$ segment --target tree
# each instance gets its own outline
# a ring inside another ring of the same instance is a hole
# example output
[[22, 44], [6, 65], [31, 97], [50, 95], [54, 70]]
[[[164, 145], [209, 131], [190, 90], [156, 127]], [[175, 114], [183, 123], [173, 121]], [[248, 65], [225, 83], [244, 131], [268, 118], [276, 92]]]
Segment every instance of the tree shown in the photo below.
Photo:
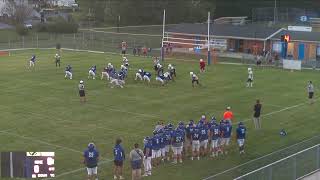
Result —
[[7, 16], [11, 17], [16, 24], [21, 24], [31, 15], [33, 10], [32, 7], [29, 6], [22, 3], [17, 3], [13, 0], [7, 0], [4, 9], [4, 11], [9, 15]]

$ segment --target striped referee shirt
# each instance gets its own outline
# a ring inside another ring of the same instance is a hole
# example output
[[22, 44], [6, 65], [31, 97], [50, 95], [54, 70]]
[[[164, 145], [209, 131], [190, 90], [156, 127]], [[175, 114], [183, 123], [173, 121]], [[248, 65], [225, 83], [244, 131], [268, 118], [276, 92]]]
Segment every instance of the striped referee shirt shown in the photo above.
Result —
[[313, 84], [309, 84], [307, 90], [308, 88], [308, 91], [309, 93], [313, 93], [314, 92], [314, 88]]
[[84, 90], [84, 85], [83, 84], [79, 84], [78, 89], [79, 87], [79, 91], [82, 90]]

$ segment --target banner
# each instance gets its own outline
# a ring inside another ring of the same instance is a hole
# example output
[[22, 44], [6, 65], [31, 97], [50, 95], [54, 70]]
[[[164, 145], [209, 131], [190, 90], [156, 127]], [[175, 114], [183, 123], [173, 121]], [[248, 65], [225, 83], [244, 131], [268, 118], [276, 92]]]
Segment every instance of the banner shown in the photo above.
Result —
[[295, 60], [285, 60], [284, 58], [283, 63], [283, 69], [297, 70], [301, 70], [301, 61]]

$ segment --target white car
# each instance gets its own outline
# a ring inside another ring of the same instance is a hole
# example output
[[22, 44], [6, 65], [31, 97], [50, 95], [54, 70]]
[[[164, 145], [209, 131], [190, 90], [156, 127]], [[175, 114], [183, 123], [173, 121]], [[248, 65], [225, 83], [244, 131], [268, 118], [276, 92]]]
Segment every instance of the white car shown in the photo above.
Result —
[[29, 24], [24, 24], [24, 27], [28, 29], [32, 29], [33, 25], [32, 27], [32, 24], [28, 23]]

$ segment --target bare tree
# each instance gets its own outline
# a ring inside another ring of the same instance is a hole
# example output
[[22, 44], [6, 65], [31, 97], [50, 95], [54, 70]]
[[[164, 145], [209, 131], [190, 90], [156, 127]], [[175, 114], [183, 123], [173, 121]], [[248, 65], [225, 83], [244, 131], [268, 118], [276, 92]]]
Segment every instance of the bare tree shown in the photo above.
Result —
[[11, 17], [14, 21], [16, 23], [23, 23], [27, 18], [31, 16], [33, 9], [33, 8], [23, 3], [15, 3], [15, 1], [13, 0], [7, 0], [4, 8], [4, 12], [6, 12], [10, 18]]

